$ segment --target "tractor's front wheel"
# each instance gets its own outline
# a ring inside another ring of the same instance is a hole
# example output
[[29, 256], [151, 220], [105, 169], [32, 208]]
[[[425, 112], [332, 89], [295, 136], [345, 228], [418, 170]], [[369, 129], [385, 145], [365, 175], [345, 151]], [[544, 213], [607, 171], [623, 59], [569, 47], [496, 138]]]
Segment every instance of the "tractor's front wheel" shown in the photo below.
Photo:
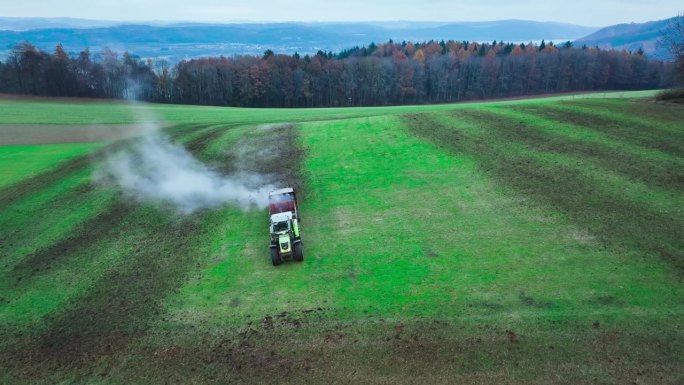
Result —
[[302, 244], [301, 242], [294, 244], [293, 253], [293, 259], [300, 262], [304, 259], [303, 255], [303, 251]]
[[282, 261], [281, 257], [279, 256], [277, 248], [270, 248], [270, 250], [272, 262], [273, 265], [276, 266], [280, 265]]

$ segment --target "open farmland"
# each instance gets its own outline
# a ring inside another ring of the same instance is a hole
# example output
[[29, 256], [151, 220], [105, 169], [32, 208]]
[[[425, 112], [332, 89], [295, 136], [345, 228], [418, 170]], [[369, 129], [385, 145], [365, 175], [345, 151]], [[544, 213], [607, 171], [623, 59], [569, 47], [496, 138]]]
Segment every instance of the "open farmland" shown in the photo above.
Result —
[[[682, 384], [684, 373], [684, 107], [653, 102], [649, 92], [413, 107], [266, 110], [37, 99], [0, 99], [0, 383], [369, 383], [453, 383]], [[133, 200], [116, 185], [97, 182], [93, 176], [112, 148], [125, 145], [138, 130], [154, 121], [174, 141], [219, 173], [230, 174], [239, 169], [268, 174], [276, 181], [298, 187], [306, 261], [273, 267], [268, 256], [267, 210], [244, 210], [229, 204], [180, 215], [165, 203]]]

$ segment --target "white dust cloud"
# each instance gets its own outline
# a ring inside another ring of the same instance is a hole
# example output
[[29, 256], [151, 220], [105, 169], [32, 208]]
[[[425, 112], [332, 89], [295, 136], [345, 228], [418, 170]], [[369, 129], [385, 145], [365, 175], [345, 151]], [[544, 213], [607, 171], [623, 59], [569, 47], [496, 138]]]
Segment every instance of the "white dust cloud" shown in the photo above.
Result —
[[120, 186], [126, 195], [137, 200], [169, 203], [175, 206], [180, 213], [188, 214], [202, 209], [215, 207], [225, 204], [237, 204], [243, 209], [267, 207], [268, 201], [268, 192], [276, 188], [268, 183], [266, 177], [256, 173], [239, 171], [231, 175], [221, 175], [195, 158], [183, 147], [174, 143], [149, 119], [141, 119], [140, 125], [145, 128], [143, 135], [118, 149], [111, 152], [107, 155], [101, 167], [95, 174], [95, 180], [106, 181]]

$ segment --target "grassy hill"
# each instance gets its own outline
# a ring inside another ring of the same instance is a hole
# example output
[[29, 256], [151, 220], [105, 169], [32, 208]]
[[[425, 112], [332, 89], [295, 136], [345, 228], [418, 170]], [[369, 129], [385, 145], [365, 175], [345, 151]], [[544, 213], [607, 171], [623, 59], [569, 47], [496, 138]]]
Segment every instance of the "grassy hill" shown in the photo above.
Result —
[[[0, 362], [2, 383], [420, 383], [681, 383], [684, 379], [684, 156], [683, 107], [651, 102], [652, 93], [642, 92], [435, 106], [301, 110], [270, 110], [0, 98], [0, 158]], [[87, 132], [122, 131], [142, 122], [158, 122], [170, 138], [221, 174], [241, 168], [275, 174], [275, 180], [299, 187], [305, 262], [271, 266], [268, 250], [267, 211], [244, 210], [230, 204], [181, 216], [165, 203], [132, 200], [116, 186], [93, 181], [106, 154], [127, 142], [111, 142]], [[55, 132], [64, 132], [70, 142], [55, 143]]]

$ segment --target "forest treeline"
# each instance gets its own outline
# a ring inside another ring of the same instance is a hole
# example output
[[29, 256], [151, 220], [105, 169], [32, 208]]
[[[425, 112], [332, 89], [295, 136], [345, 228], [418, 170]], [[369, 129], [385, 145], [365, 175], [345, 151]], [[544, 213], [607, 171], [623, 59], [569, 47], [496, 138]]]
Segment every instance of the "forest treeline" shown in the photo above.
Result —
[[88, 49], [77, 55], [69, 55], [60, 44], [52, 53], [39, 49], [27, 42], [17, 45], [5, 61], [0, 63], [0, 92], [7, 93], [52, 96], [108, 98], [125, 98], [156, 102], [254, 107], [300, 107], [365, 106], [454, 102], [468, 100], [578, 91], [651, 89], [671, 86], [675, 68], [674, 63], [651, 60], [641, 51], [631, 52], [546, 43], [534, 44], [449, 42], [399, 43], [391, 42], [357, 47], [337, 53], [322, 52], [309, 56], [275, 54], [269, 50], [261, 56], [214, 57], [182, 61], [172, 66], [162, 61], [143, 60], [127, 53], [120, 54], [108, 49], [93, 55]]

